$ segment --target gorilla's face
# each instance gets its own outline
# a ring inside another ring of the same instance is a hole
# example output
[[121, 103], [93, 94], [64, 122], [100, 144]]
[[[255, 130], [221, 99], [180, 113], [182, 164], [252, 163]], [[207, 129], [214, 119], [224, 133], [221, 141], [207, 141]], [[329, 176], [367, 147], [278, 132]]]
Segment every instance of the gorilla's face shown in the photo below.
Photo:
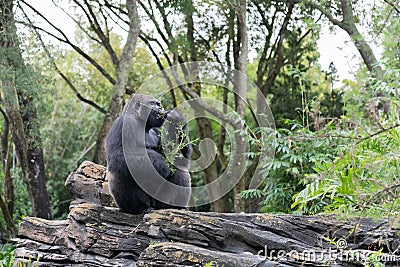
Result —
[[146, 122], [146, 128], [151, 129], [149, 128], [157, 127], [161, 127], [164, 121], [165, 121], [166, 115], [165, 111], [161, 104], [159, 100], [154, 99], [154, 100], [149, 101], [146, 103], [140, 103], [144, 106], [140, 108], [145, 108], [147, 109], [146, 113], [150, 114], [149, 115]]
[[131, 114], [135, 116], [135, 118], [145, 123], [146, 127], [146, 130], [156, 127], [161, 127], [167, 115], [159, 100], [151, 96], [142, 94], [133, 94], [130, 100], [124, 108], [123, 114]]

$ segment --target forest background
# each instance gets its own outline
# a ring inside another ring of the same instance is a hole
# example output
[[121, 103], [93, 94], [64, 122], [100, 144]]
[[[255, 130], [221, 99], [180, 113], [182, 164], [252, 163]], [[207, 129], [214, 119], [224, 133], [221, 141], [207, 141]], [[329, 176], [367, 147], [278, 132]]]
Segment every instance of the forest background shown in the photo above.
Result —
[[[0, 197], [0, 239], [7, 239], [15, 235], [18, 224], [24, 216], [59, 219], [66, 217], [71, 198], [64, 186], [65, 179], [84, 159], [105, 165], [104, 139], [115, 118], [119, 115], [126, 99], [152, 75], [173, 65], [196, 61], [216, 62], [244, 72], [255, 83], [270, 106], [276, 124], [273, 161], [261, 157], [264, 140], [253, 114], [234, 93], [222, 87], [194, 83], [171, 91], [163, 101], [166, 108], [171, 108], [186, 100], [200, 97], [219, 99], [243, 118], [242, 125], [252, 152], [240, 153], [232, 160], [248, 162], [248, 169], [232, 191], [217, 201], [195, 208], [199, 211], [234, 212], [257, 212], [311, 214], [336, 212], [348, 216], [356, 214], [376, 217], [399, 215], [400, 159], [399, 107], [400, 83], [400, 13], [398, 0], [384, 0], [371, 3], [347, 0], [289, 0], [285, 1], [235, 0], [208, 1], [94, 0], [51, 1], [53, 5], [68, 16], [75, 25], [74, 37], [64, 33], [59, 21], [53, 21], [48, 14], [39, 12], [39, 1], [0, 0], [0, 124], [1, 130]], [[223, 122], [219, 123], [206, 117], [189, 122], [191, 136], [215, 141], [209, 151], [216, 151], [215, 158], [205, 170], [192, 174], [192, 185], [197, 186], [214, 182], [229, 165], [231, 142], [244, 142], [240, 138], [228, 139]], [[321, 70], [317, 43], [320, 39], [321, 28], [328, 28], [334, 33], [346, 34], [358, 53], [354, 76], [339, 80], [337, 67], [332, 63], [327, 70]], [[263, 183], [256, 189], [247, 190], [254, 171], [260, 171]], [[247, 90], [238, 77], [232, 77], [225, 82], [232, 85], [236, 94]], [[194, 158], [201, 156], [196, 140]]]

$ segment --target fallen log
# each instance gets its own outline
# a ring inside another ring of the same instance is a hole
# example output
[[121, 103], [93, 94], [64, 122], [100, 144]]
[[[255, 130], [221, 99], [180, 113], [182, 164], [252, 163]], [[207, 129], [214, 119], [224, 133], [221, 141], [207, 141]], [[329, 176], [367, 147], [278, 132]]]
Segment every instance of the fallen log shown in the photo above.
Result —
[[385, 219], [377, 220], [366, 218], [338, 218], [332, 215], [308, 216], [265, 214], [206, 213], [181, 210], [159, 210], [140, 215], [134, 215], [123, 213], [113, 206], [107, 190], [104, 167], [85, 161], [78, 170], [70, 175], [66, 183], [75, 200], [71, 204], [71, 209], [67, 219], [60, 221], [53, 221], [30, 217], [25, 218], [20, 225], [18, 234], [19, 240], [15, 251], [16, 263], [35, 262], [35, 266], [226, 266], [363, 266], [378, 260], [388, 266], [397, 266], [400, 262], [399, 249], [400, 241], [397, 223]]

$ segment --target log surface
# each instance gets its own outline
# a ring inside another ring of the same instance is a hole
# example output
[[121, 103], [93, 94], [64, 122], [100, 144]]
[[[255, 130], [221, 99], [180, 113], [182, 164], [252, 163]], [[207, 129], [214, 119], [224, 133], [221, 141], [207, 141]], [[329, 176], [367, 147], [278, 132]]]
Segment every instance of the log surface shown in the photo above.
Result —
[[239, 214], [203, 213], [180, 210], [160, 210], [141, 215], [134, 215], [123, 213], [113, 206], [111, 197], [108, 193], [104, 167], [85, 161], [77, 170], [68, 177], [66, 186], [76, 199], [71, 204], [71, 210], [66, 220], [54, 221], [30, 217], [25, 217], [20, 226], [18, 246], [15, 252], [16, 262], [33, 262], [35, 266], [199, 266], [255, 266], [361, 266], [378, 259], [387, 266], [400, 266], [399, 248], [400, 242], [398, 224], [394, 221], [363, 218], [342, 219], [331, 216], [306, 216], [259, 214]]

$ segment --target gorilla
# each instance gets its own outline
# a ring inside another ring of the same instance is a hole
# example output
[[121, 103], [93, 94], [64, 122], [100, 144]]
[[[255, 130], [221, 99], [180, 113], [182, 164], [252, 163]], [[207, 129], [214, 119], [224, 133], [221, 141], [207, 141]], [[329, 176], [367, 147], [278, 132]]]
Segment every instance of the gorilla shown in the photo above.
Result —
[[[160, 102], [152, 96], [140, 94], [133, 94], [124, 108], [122, 115], [115, 121], [106, 138], [107, 172], [110, 192], [119, 209], [123, 212], [138, 214], [154, 209], [177, 208], [186, 208], [190, 198], [190, 175], [188, 169], [192, 151], [187, 132], [187, 126], [183, 117], [176, 111], [164, 111]], [[178, 165], [173, 171], [167, 164], [161, 142], [161, 133], [164, 129], [163, 123], [166, 127], [166, 139], [182, 144], [174, 157], [174, 164]], [[147, 182], [155, 191], [157, 196], [168, 202], [164, 203], [147, 194], [138, 184], [135, 179]], [[174, 194], [168, 183], [185, 187], [182, 193]], [[157, 175], [154, 170], [165, 179], [163, 183], [154, 182]], [[131, 166], [135, 166], [131, 173], [128, 167], [127, 159]], [[123, 152], [128, 144], [128, 157]], [[177, 203], [179, 205], [172, 205], [167, 203]], [[124, 138], [122, 133], [124, 130]]]

